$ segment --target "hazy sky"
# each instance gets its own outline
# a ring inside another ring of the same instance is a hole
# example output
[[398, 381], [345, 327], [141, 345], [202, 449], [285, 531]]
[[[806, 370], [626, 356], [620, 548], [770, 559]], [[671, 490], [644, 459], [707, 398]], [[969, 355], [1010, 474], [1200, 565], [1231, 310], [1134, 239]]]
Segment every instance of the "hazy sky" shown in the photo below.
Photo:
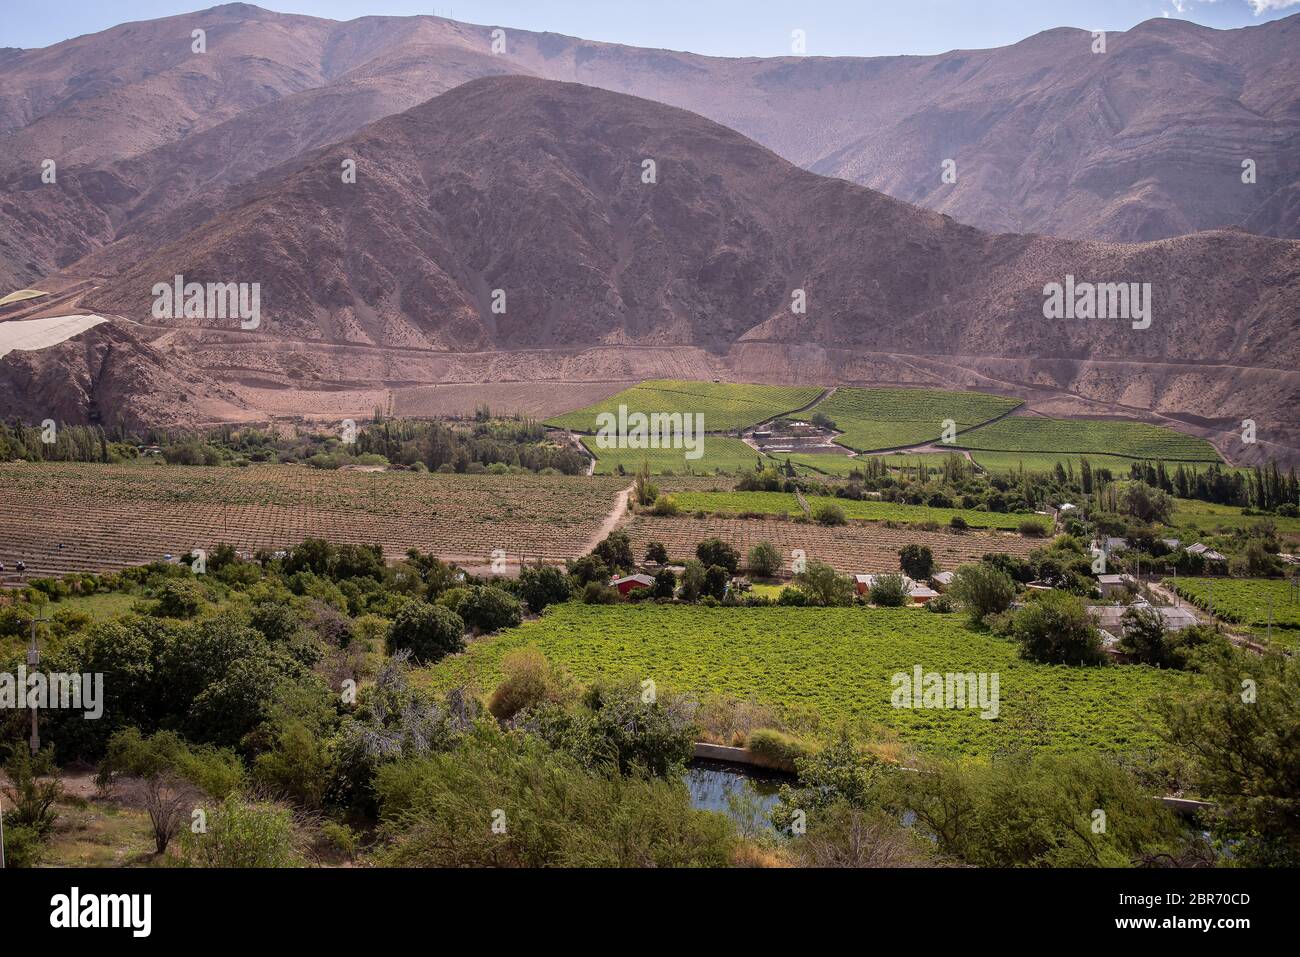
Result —
[[[1172, 15], [1217, 28], [1246, 26], [1300, 12], [1300, 0], [796, 0], [500, 0], [268, 0], [260, 7], [342, 20], [365, 15], [438, 14], [469, 22], [560, 33], [591, 39], [728, 56], [772, 56], [789, 54], [791, 30], [805, 30], [808, 55], [848, 55], [933, 54], [956, 48], [1003, 46], [1050, 27], [1071, 26], [1087, 29], [1124, 30], [1148, 18]], [[0, 26], [0, 46], [39, 47], [122, 23], [205, 9], [202, 0], [5, 0]]]

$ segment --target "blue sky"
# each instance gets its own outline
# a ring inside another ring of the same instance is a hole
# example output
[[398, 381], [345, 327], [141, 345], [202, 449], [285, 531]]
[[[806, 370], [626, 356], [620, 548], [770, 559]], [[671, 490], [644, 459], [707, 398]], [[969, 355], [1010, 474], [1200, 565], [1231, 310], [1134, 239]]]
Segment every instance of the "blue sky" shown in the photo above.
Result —
[[[855, 55], [930, 54], [961, 47], [975, 48], [1005, 45], [1050, 27], [1071, 26], [1087, 29], [1123, 30], [1151, 17], [1174, 16], [1217, 28], [1246, 26], [1300, 12], [1300, 0], [799, 0], [448, 0], [269, 0], [258, 5], [281, 11], [345, 20], [368, 14], [406, 15], [435, 13], [465, 21], [563, 33], [585, 38], [727, 56], [771, 56], [789, 54], [791, 30], [805, 30], [808, 55]], [[203, 0], [5, 0], [5, 13], [0, 22], [0, 46], [39, 47], [131, 20], [149, 19], [205, 8]]]

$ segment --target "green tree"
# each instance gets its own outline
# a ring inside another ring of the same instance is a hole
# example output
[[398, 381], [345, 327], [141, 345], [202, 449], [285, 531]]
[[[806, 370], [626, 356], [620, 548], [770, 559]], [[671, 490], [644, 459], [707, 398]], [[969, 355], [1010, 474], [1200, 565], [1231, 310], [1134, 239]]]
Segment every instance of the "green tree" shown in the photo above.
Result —
[[912, 543], [904, 546], [900, 551], [900, 567], [902, 572], [915, 580], [922, 581], [929, 579], [934, 573], [935, 563], [931, 549], [926, 545]]
[[1236, 843], [1233, 854], [1245, 865], [1300, 867], [1300, 736], [1296, 710], [1300, 704], [1300, 659], [1276, 653], [1258, 655], [1233, 648], [1225, 643], [1212, 643], [1196, 654], [1196, 664], [1203, 676], [1158, 701], [1168, 740], [1190, 758], [1195, 787], [1217, 806], [1215, 833]]
[[831, 566], [816, 560], [809, 560], [804, 571], [795, 576], [794, 580], [797, 586], [807, 597], [811, 604], [822, 606], [844, 606], [852, 603], [855, 593], [855, 587], [852, 579], [835, 571]]
[[519, 594], [532, 613], [537, 614], [552, 604], [559, 604], [569, 600], [572, 590], [569, 577], [556, 566], [539, 565], [535, 567], [526, 567], [521, 570], [519, 582]]
[[1087, 610], [1083, 600], [1075, 596], [1053, 591], [1044, 593], [1036, 600], [1029, 602], [1011, 617], [1011, 634], [1020, 646], [1020, 654], [1025, 659], [1047, 664], [1078, 665], [1097, 665], [1105, 662], [1105, 654], [1102, 649], [1100, 635]]
[[444, 607], [420, 601], [409, 601], [400, 608], [387, 633], [386, 642], [389, 654], [408, 648], [418, 662], [427, 664], [435, 662], [449, 654], [461, 651], [464, 647], [465, 621], [457, 614]]
[[1016, 594], [1016, 586], [1011, 577], [1004, 572], [986, 563], [962, 565], [956, 572], [949, 593], [966, 608], [973, 621], [977, 622], [989, 615], [1002, 613], [1009, 607]]
[[730, 545], [717, 538], [710, 538], [702, 541], [697, 545], [696, 558], [706, 567], [717, 565], [723, 567], [729, 573], [734, 575], [739, 567], [739, 553]]
[[782, 569], [782, 557], [780, 553], [772, 543], [764, 541], [755, 545], [748, 553], [748, 569], [754, 575], [760, 577], [772, 577]]
[[596, 545], [591, 554], [601, 559], [609, 569], [628, 571], [635, 567], [635, 562], [629, 538], [626, 533], [619, 529], [610, 533], [601, 542]]
[[475, 585], [459, 604], [456, 613], [463, 619], [464, 625], [482, 634], [492, 633], [506, 628], [518, 626], [522, 620], [522, 609], [519, 601], [513, 596], [498, 587]]

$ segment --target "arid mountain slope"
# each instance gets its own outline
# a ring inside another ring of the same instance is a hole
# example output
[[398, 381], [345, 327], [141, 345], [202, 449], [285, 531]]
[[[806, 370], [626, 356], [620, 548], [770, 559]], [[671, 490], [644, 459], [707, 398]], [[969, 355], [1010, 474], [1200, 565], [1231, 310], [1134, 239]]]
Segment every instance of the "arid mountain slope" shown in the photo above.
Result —
[[[1300, 178], [1299, 16], [1243, 30], [1213, 31], [1180, 21], [1153, 20], [1108, 38], [1107, 53], [1094, 55], [1087, 32], [1059, 28], [998, 50], [956, 51], [935, 57], [720, 59], [506, 29], [505, 53], [493, 54], [491, 29], [430, 17], [367, 17], [345, 23], [279, 14], [236, 4], [111, 30], [0, 60], [0, 244], [6, 253], [0, 282], [28, 283], [119, 236], [137, 235], [149, 243], [174, 238], [226, 204], [226, 190], [275, 165], [479, 76], [505, 72], [576, 81], [682, 106], [743, 132], [800, 166], [856, 181], [985, 229], [1135, 241], [1236, 224], [1265, 235], [1300, 236], [1293, 195]], [[39, 162], [53, 155], [62, 171], [58, 190], [39, 182]], [[208, 53], [190, 53], [190, 31], [208, 30]], [[111, 273], [122, 259], [112, 252], [88, 268]], [[1255, 160], [1258, 182], [1241, 183], [1241, 160]], [[940, 179], [945, 158], [956, 162], [956, 183]]]
[[[1294, 369], [1300, 350], [1290, 333], [1300, 313], [1300, 245], [1228, 230], [1145, 244], [1104, 244], [982, 232], [855, 185], [802, 171], [730, 129], [662, 104], [576, 85], [516, 77], [479, 79], [268, 173], [242, 191], [240, 205], [104, 282], [84, 300], [88, 307], [147, 320], [153, 285], [179, 274], [199, 282], [261, 282], [265, 333], [292, 339], [462, 351], [601, 344], [691, 344], [723, 352], [739, 341], [802, 343], [949, 354], [1231, 362]], [[1134, 329], [1121, 320], [1043, 319], [1043, 286], [1071, 275], [1082, 281], [1150, 283], [1155, 309], [1150, 329]], [[357, 183], [344, 183], [338, 171], [347, 158], [357, 161]], [[791, 312], [794, 289], [807, 290], [807, 314]], [[494, 290], [505, 293], [504, 311], [492, 310]], [[655, 183], [644, 182], [645, 161], [655, 163]]]

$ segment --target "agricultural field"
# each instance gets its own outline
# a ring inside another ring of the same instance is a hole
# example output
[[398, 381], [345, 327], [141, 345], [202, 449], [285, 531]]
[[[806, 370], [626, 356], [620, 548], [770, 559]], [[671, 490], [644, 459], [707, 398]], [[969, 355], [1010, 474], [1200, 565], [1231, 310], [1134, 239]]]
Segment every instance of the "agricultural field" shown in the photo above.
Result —
[[1261, 514], [1245, 515], [1240, 507], [1221, 505], [1197, 500], [1177, 499], [1170, 525], [1179, 529], [1194, 528], [1204, 533], [1213, 533], [1222, 530], [1229, 532], [1240, 529], [1247, 529], [1264, 522], [1272, 522], [1280, 533], [1293, 537], [1300, 536], [1300, 518]]
[[940, 469], [948, 453], [931, 453], [864, 455], [852, 456], [840, 454], [798, 453], [774, 453], [769, 456], [773, 461], [779, 464], [789, 461], [795, 466], [797, 471], [839, 477], [844, 477], [854, 470], [862, 470], [867, 459], [882, 459], [890, 469], [914, 469], [923, 464]]
[[[1035, 520], [1046, 524], [1047, 520], [1032, 513], [1003, 513], [910, 505], [872, 500], [857, 501], [829, 496], [805, 496], [813, 514], [821, 503], [838, 505], [849, 520], [888, 521], [907, 523], [933, 522], [947, 525], [954, 516], [962, 516], [972, 528], [1016, 530], [1022, 521]], [[803, 514], [794, 494], [778, 492], [684, 492], [672, 494], [681, 510], [687, 512], [759, 513], [775, 515], [797, 516]]]
[[1024, 558], [1043, 542], [1013, 534], [974, 530], [960, 534], [904, 526], [890, 527], [882, 523], [828, 526], [777, 519], [662, 517], [638, 515], [625, 528], [638, 558], [642, 556], [651, 541], [664, 542], [671, 559], [682, 560], [693, 557], [698, 542], [715, 536], [732, 545], [744, 556], [758, 542], [769, 541], [785, 556], [785, 569], [788, 574], [795, 549], [802, 551], [807, 559], [825, 562], [843, 573], [863, 573], [898, 570], [898, 551], [905, 545], [913, 543], [930, 546], [939, 570], [952, 570], [962, 564], [979, 561], [983, 555], [999, 551]]
[[[1210, 442], [1169, 429], [1138, 422], [1109, 420], [1066, 420], [1027, 416], [1014, 416], [972, 430], [959, 436], [956, 444], [966, 449], [1023, 453], [1050, 453], [1088, 456], [1091, 462], [1094, 455], [1106, 455], [1139, 459], [1208, 463], [1222, 461]], [[1013, 468], [1016, 460], [1009, 460]]]
[[1019, 400], [979, 393], [913, 389], [873, 389], [839, 388], [812, 411], [826, 413], [841, 433], [836, 442], [858, 451], [870, 451], [921, 444], [941, 438], [944, 420], [952, 419], [960, 432], [1007, 413], [1022, 404]]
[[[430, 682], [442, 687], [466, 683], [486, 692], [499, 681], [501, 657], [511, 650], [532, 644], [583, 682], [604, 676], [654, 680], [659, 689], [697, 694], [718, 693], [801, 711], [814, 710], [828, 733], [841, 719], [888, 730], [918, 749], [983, 754], [1018, 744], [1061, 750], [1136, 751], [1160, 747], [1151, 707], [1151, 698], [1186, 678], [1180, 674], [1142, 666], [1075, 668], [1023, 662], [1011, 642], [970, 630], [958, 615], [936, 615], [920, 609], [713, 608], [647, 605], [597, 606], [569, 603], [506, 633], [473, 644], [468, 652], [444, 660], [430, 671]], [[988, 721], [972, 710], [910, 710], [891, 707], [891, 676], [911, 672], [918, 663], [927, 671], [999, 674], [999, 717]]]
[[391, 557], [415, 548], [461, 562], [486, 562], [492, 549], [505, 549], [508, 563], [528, 559], [558, 560], [583, 554], [629, 483], [623, 478], [593, 476], [473, 475], [403, 472], [328, 471], [293, 465], [256, 465], [244, 468], [177, 466], [141, 462], [125, 465], [0, 463], [0, 559], [12, 568], [18, 558], [27, 561], [29, 577], [119, 568], [226, 543], [242, 550], [285, 548], [313, 536], [341, 543], [381, 543]]
[[1209, 611], [1212, 599], [1214, 614], [1221, 619], [1244, 626], [1254, 635], [1261, 638], [1267, 635], [1271, 601], [1272, 631], [1273, 642], [1294, 648], [1300, 647], [1300, 590], [1288, 579], [1266, 579], [1188, 578], [1164, 579], [1163, 584], [1173, 589], [1182, 597], [1203, 610]]
[[754, 470], [760, 461], [769, 464], [761, 454], [740, 439], [723, 436], [703, 436], [701, 446], [703, 454], [695, 460], [685, 459], [686, 449], [642, 449], [598, 448], [595, 437], [582, 435], [581, 442], [596, 459], [594, 468], [595, 474], [606, 475], [618, 474], [620, 465], [625, 475], [632, 475], [646, 462], [652, 474], [677, 473], [710, 475], [720, 472], [731, 474]]
[[1112, 455], [1096, 454], [1079, 455], [1053, 452], [1022, 452], [975, 450], [970, 453], [975, 463], [990, 473], [1015, 473], [1021, 470], [1040, 473], [1053, 471], [1058, 462], [1070, 473], [1077, 477], [1081, 470], [1081, 460], [1086, 459], [1094, 470], [1104, 468], [1109, 469], [1116, 480], [1129, 477], [1131, 467], [1138, 459]]
[[702, 414], [705, 432], [727, 432], [747, 428], [785, 413], [805, 407], [817, 400], [824, 390], [819, 387], [790, 387], [670, 380], [651, 380], [621, 392], [593, 405], [558, 416], [548, 421], [547, 425], [587, 433], [597, 432], [596, 416], [603, 412], [617, 413], [620, 405], [626, 406], [628, 412]]

